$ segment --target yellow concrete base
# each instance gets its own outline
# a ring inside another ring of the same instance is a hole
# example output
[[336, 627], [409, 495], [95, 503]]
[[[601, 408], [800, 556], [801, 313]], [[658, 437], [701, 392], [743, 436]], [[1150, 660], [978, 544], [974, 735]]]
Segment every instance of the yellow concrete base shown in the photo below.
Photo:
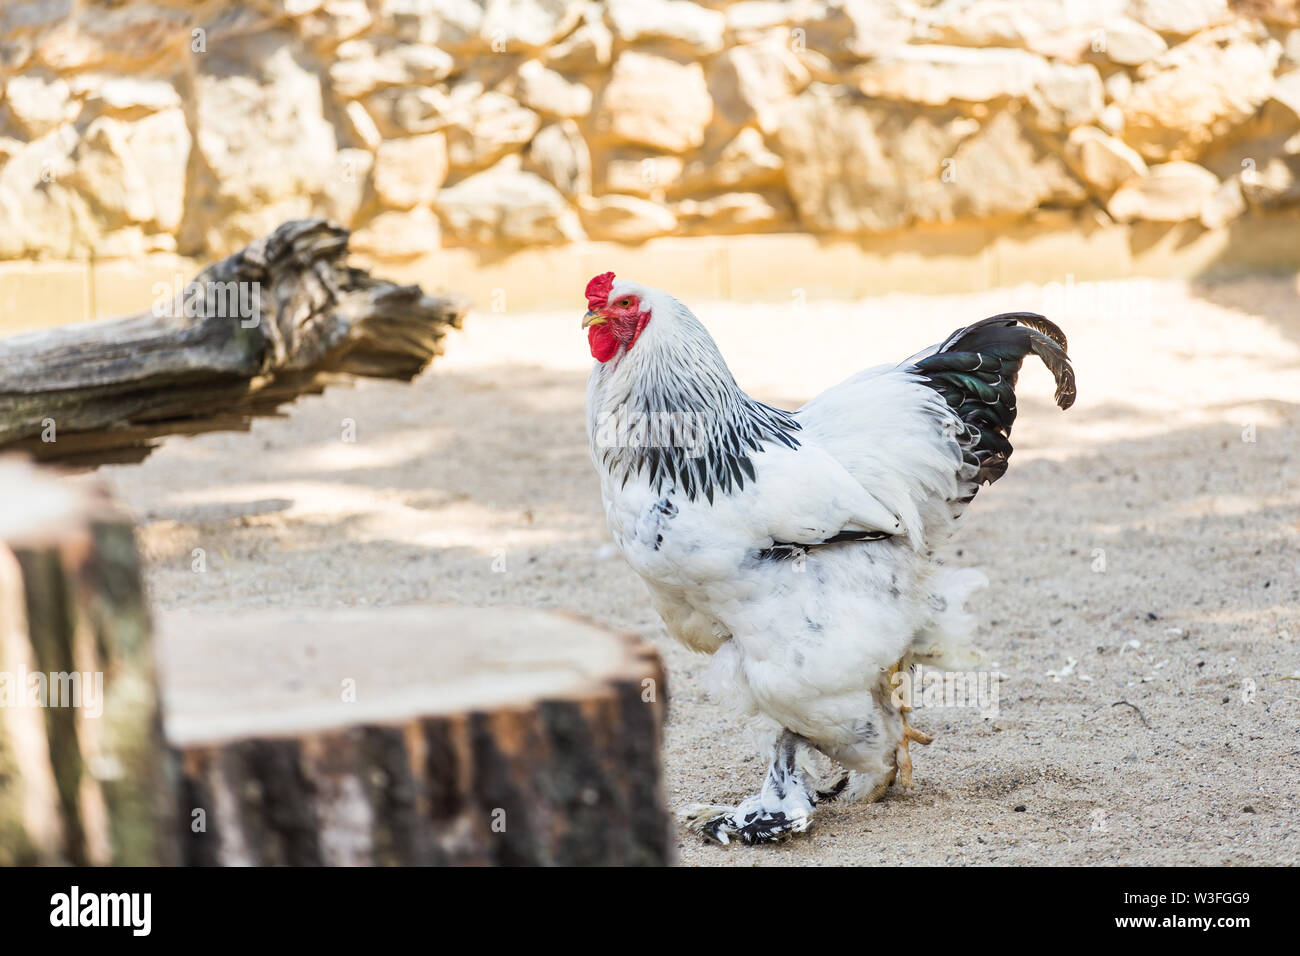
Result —
[[[1242, 218], [1223, 230], [1207, 231], [1195, 223], [1122, 225], [1090, 221], [1085, 213], [1042, 212], [1031, 220], [918, 227], [898, 234], [852, 239], [825, 239], [806, 234], [658, 238], [634, 247], [601, 241], [509, 252], [448, 249], [412, 262], [355, 260], [394, 280], [421, 284], [428, 291], [451, 291], [469, 297], [480, 311], [582, 308], [582, 291], [588, 278], [605, 270], [670, 290], [684, 300], [788, 301], [792, 299], [855, 298], [891, 292], [959, 293], [1020, 284], [1131, 278], [1201, 277], [1256, 271], [1300, 271], [1300, 214]], [[0, 262], [0, 334], [138, 312], [196, 273], [200, 263], [160, 254], [143, 261]]]

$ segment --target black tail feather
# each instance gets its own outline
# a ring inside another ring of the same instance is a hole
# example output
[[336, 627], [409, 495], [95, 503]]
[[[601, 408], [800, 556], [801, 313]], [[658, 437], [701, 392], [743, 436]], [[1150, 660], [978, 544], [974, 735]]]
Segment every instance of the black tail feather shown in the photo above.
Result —
[[974, 481], [978, 484], [993, 483], [1005, 473], [1012, 448], [1008, 438], [1016, 416], [1015, 386], [1023, 360], [1029, 353], [1039, 356], [1056, 380], [1055, 402], [1063, 410], [1074, 404], [1076, 392], [1074, 372], [1068, 356], [1066, 335], [1053, 323], [1037, 313], [1002, 313], [955, 331], [932, 353], [913, 365], [929, 385], [941, 394], [967, 427], [961, 439], [964, 457], [976, 470]]

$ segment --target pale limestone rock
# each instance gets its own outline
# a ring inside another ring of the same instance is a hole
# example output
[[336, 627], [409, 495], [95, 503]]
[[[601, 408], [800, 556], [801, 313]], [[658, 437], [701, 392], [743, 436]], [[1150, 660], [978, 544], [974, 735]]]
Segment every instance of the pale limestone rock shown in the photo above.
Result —
[[29, 143], [11, 143], [12, 150], [0, 169], [0, 258], [83, 258], [93, 247], [100, 234], [100, 226], [86, 199], [61, 181], [72, 171], [71, 155], [78, 142], [78, 136], [72, 124], [66, 124]]
[[184, 111], [177, 107], [154, 113], [130, 124], [127, 130], [127, 145], [138, 167], [145, 172], [145, 187], [153, 209], [153, 221], [162, 231], [173, 232], [180, 227], [185, 208], [188, 164], [192, 142]]
[[799, 4], [783, 0], [743, 0], [725, 7], [726, 29], [735, 34], [749, 34], [769, 31], [771, 28], [790, 24], [796, 17]]
[[350, 228], [365, 205], [375, 158], [368, 150], [353, 148], [346, 148], [337, 151], [334, 172], [326, 182], [316, 208], [317, 213]]
[[10, 73], [19, 71], [30, 61], [34, 44], [33, 39], [29, 36], [7, 35], [0, 29], [0, 73]]
[[852, 79], [861, 91], [871, 97], [940, 106], [952, 101], [983, 102], [1003, 97], [1023, 97], [1032, 90], [1046, 73], [1046, 62], [1039, 56], [1015, 49], [978, 49], [950, 46], [929, 45], [902, 48], [877, 57], [852, 71]]
[[1082, 202], [1087, 195], [1058, 158], [1041, 152], [1008, 113], [997, 113], [973, 132], [968, 119], [957, 114], [909, 110], [815, 87], [791, 103], [784, 112], [778, 138], [789, 186], [804, 226], [821, 232], [852, 233], [894, 229], [915, 221], [948, 222], [965, 216], [977, 218], [1023, 214], [1046, 202], [1066, 204]]
[[1300, 27], [1300, 5], [1294, 0], [1234, 0], [1229, 0], [1229, 6], [1239, 15], [1255, 18], [1268, 24], [1288, 28]]
[[376, 154], [373, 172], [373, 185], [376, 196], [383, 205], [399, 209], [405, 209], [432, 202], [446, 178], [448, 171], [448, 150], [444, 133], [437, 132], [382, 142]]
[[589, 72], [607, 67], [611, 61], [612, 35], [603, 20], [603, 5], [590, 2], [583, 12], [583, 22], [572, 34], [546, 50], [544, 54], [547, 64], [557, 69], [573, 72]]
[[1066, 144], [1066, 157], [1076, 174], [1103, 196], [1108, 196], [1123, 184], [1146, 174], [1146, 165], [1139, 154], [1120, 140], [1095, 127], [1084, 126], [1071, 131]]
[[496, 53], [517, 52], [521, 49], [539, 49], [564, 36], [580, 21], [584, 4], [583, 0], [486, 0], [480, 35], [487, 47]]
[[[297, 194], [276, 199], [258, 207], [236, 209], [226, 215], [202, 224], [205, 230], [203, 240], [210, 255], [229, 254], [274, 230], [277, 225], [287, 220], [307, 218], [311, 216], [319, 195], [326, 185], [322, 182], [311, 194]], [[186, 229], [180, 238], [182, 248], [190, 255], [195, 254], [190, 245], [191, 233]], [[331, 155], [331, 168], [336, 158]]]
[[370, 8], [364, 0], [326, 0], [315, 12], [300, 19], [298, 30], [319, 52], [327, 52], [336, 48], [338, 44], [358, 36], [372, 26], [374, 18]]
[[1283, 45], [1282, 68], [1292, 70], [1300, 67], [1300, 26], [1287, 31], [1281, 41]]
[[638, 242], [673, 232], [677, 224], [676, 218], [671, 211], [657, 203], [633, 196], [610, 194], [599, 197], [580, 197], [579, 204], [583, 224], [591, 238], [628, 242]]
[[1232, 139], [1215, 145], [1199, 162], [1225, 181], [1239, 175], [1244, 185], [1258, 178], [1260, 169], [1274, 156], [1285, 157], [1300, 154], [1300, 122], [1278, 103], [1270, 100], [1258, 114], [1237, 130]]
[[266, 12], [279, 16], [294, 18], [308, 15], [321, 9], [324, 0], [255, 0], [255, 5]]
[[563, 118], [577, 118], [590, 114], [592, 103], [592, 92], [587, 86], [569, 81], [537, 60], [532, 60], [523, 64], [517, 72], [516, 85], [516, 96], [522, 104], [539, 112]]
[[1234, 176], [1224, 182], [1214, 195], [1204, 201], [1199, 212], [1200, 221], [1208, 230], [1221, 228], [1237, 218], [1247, 210], [1247, 203], [1243, 193], [1240, 179]]
[[1114, 103], [1123, 103], [1132, 91], [1133, 85], [1132, 79], [1128, 73], [1123, 71], [1117, 71], [1105, 79], [1104, 86], [1108, 100]]
[[202, 222], [193, 224], [202, 234], [182, 238], [183, 248], [222, 253], [273, 230], [284, 218], [301, 217], [311, 208], [311, 197], [319, 192], [335, 166], [336, 132], [324, 117], [320, 80], [296, 59], [291, 38], [278, 31], [249, 37], [229, 49], [245, 59], [228, 59], [213, 49], [196, 60], [194, 115], [196, 119], [194, 147], [202, 158], [205, 173], [196, 180], [197, 192], [188, 201], [208, 211]]
[[1073, 65], [1053, 63], [1048, 65], [1038, 83], [1029, 92], [1028, 99], [1037, 127], [1049, 132], [1065, 132], [1083, 124], [1094, 122], [1102, 110], [1104, 101], [1102, 80], [1097, 70], [1092, 64]]
[[453, 123], [448, 129], [448, 151], [451, 167], [459, 169], [478, 169], [493, 163], [507, 153], [515, 151], [530, 140], [540, 127], [541, 120], [537, 113], [522, 106], [512, 98], [496, 91], [488, 91], [455, 108]]
[[64, 18], [38, 39], [34, 51], [35, 58], [55, 70], [79, 70], [94, 67], [128, 70], [158, 59], [181, 56], [190, 45], [192, 28], [189, 11], [149, 3], [135, 2], [115, 7], [83, 4], [73, 17]]
[[736, 137], [724, 145], [716, 154], [694, 160], [684, 170], [674, 189], [680, 192], [701, 192], [721, 189], [740, 190], [779, 183], [783, 167], [782, 159], [767, 146], [763, 136], [758, 130], [750, 127], [741, 130]]
[[913, 220], [922, 200], [933, 206], [932, 195], [942, 188], [938, 182], [944, 158], [951, 158], [964, 136], [953, 130], [953, 115], [932, 115], [868, 101], [846, 91], [815, 85], [782, 109], [777, 141], [786, 169], [786, 176], [802, 225], [811, 231], [848, 234], [897, 228]]
[[1190, 162], [1176, 161], [1150, 167], [1147, 176], [1131, 180], [1119, 188], [1107, 203], [1107, 210], [1114, 219], [1123, 222], [1138, 220], [1162, 222], [1177, 222], [1199, 218], [1203, 204], [1215, 196], [1219, 188], [1219, 180], [1211, 171]]
[[976, 219], [1027, 213], [1048, 202], [1057, 205], [1079, 205], [1087, 199], [1086, 191], [1058, 156], [1041, 151], [1010, 113], [1000, 112], [983, 123], [978, 133], [961, 144], [954, 155], [946, 200], [931, 217], [939, 222], [968, 217]]
[[1206, 146], [1252, 115], [1269, 96], [1273, 87], [1273, 71], [1280, 53], [1275, 45], [1258, 45], [1241, 38], [1221, 42], [1209, 36], [1203, 41], [1199, 38], [1180, 45], [1138, 71], [1139, 80], [1123, 104], [1125, 140], [1149, 160], [1188, 159], [1199, 156]]
[[147, 223], [155, 217], [144, 171], [137, 165], [135, 157], [127, 144], [127, 125], [121, 121], [107, 117], [99, 117], [88, 126], [73, 154], [74, 166], [63, 182], [79, 191], [102, 214], [105, 227], [114, 227], [129, 223]]
[[1123, 65], [1137, 66], [1157, 58], [1165, 52], [1167, 44], [1159, 34], [1149, 28], [1126, 17], [1107, 21], [1100, 36], [1103, 55], [1112, 62]]
[[341, 44], [336, 51], [337, 59], [329, 67], [328, 74], [331, 86], [336, 94], [345, 99], [360, 98], [380, 86], [425, 85], [435, 83], [449, 76], [456, 62], [450, 54], [431, 46], [405, 43], [386, 47], [370, 39], [355, 39]]
[[391, 24], [395, 34], [406, 42], [430, 45], [448, 51], [459, 52], [482, 45], [481, 33], [484, 20], [484, 0], [420, 0], [414, 3], [409, 0], [379, 0], [378, 18], [382, 23]]
[[1244, 185], [1250, 182], [1271, 157], [1300, 154], [1300, 116], [1277, 97], [1278, 90], [1275, 86], [1275, 94], [1248, 120], [1233, 130], [1231, 137], [1216, 140], [1198, 161], [1225, 181], [1239, 174]]
[[590, 194], [592, 186], [592, 168], [589, 150], [576, 123], [571, 120], [564, 120], [544, 126], [530, 142], [524, 160], [524, 169], [541, 175], [567, 196]]
[[675, 206], [676, 213], [689, 230], [714, 234], [725, 233], [729, 234], [766, 231], [791, 221], [793, 211], [790, 202], [782, 193], [770, 192], [732, 192], [701, 200], [683, 200]]
[[279, 30], [292, 29], [284, 23], [254, 8], [240, 4], [226, 6], [191, 31], [188, 44], [192, 53], [201, 56], [211, 51], [219, 52], [227, 56], [237, 56], [240, 52], [234, 48], [246, 38]]
[[756, 116], [759, 127], [770, 134], [774, 130], [779, 107], [808, 86], [812, 77], [799, 58], [784, 43], [769, 41], [733, 47], [715, 59], [710, 75], [710, 84], [713, 94], [716, 114], [724, 117], [734, 125], [743, 125]]
[[630, 194], [638, 196], [662, 198], [665, 190], [673, 186], [682, 173], [684, 164], [680, 157], [659, 155], [615, 155], [604, 163], [603, 187], [605, 192]]
[[[116, 258], [131, 259], [143, 256], [147, 250], [148, 244], [143, 229], [138, 224], [129, 224], [115, 228], [108, 229], [91, 237], [88, 244], [88, 251], [95, 259], [111, 259]], [[80, 255], [85, 256], [84, 250]]]
[[394, 137], [438, 131], [451, 124], [456, 108], [446, 92], [437, 87], [390, 87], [372, 93], [364, 99], [365, 108], [382, 137]]
[[1300, 202], [1300, 155], [1274, 156], [1248, 177], [1243, 173], [1241, 187], [1245, 200], [1252, 205], [1266, 210], [1270, 210], [1293, 206]]
[[[1087, 5], [1033, 0], [979, 0], [968, 5], [950, 5], [951, 12], [935, 25], [934, 34], [940, 42], [980, 48], [1011, 47], [1036, 50], [1061, 37], [1080, 37], [1086, 45], [1089, 32], [1101, 27], [1101, 18], [1107, 14], [1122, 12], [1128, 0], [1091, 0]], [[1073, 47], [1080, 41], [1069, 39], [1068, 44]]]
[[1102, 128], [1113, 135], [1122, 136], [1125, 123], [1125, 117], [1122, 108], [1116, 104], [1108, 104], [1102, 111], [1099, 118], [1099, 123]]
[[382, 141], [382, 137], [374, 120], [360, 101], [350, 101], [344, 107], [342, 113], [345, 134], [349, 142], [372, 151], [378, 148]]
[[19, 74], [9, 78], [5, 84], [3, 102], [4, 114], [9, 124], [29, 140], [38, 139], [76, 117], [80, 107], [72, 100], [69, 84], [62, 78], [45, 74]]
[[609, 20], [617, 37], [625, 44], [639, 45], [659, 41], [694, 55], [708, 55], [722, 50], [726, 19], [723, 14], [687, 0], [607, 0], [606, 5]]
[[794, 44], [792, 48], [796, 56], [815, 82], [831, 85], [839, 85], [842, 79], [841, 67], [822, 54]]
[[66, 20], [74, 11], [75, 5], [74, 0], [9, 0], [0, 9], [0, 30], [7, 35], [17, 35], [43, 30]]
[[703, 143], [707, 127], [714, 114], [702, 67], [697, 63], [680, 63], [665, 57], [628, 50], [621, 54], [614, 65], [611, 79], [603, 93], [594, 118], [596, 131], [612, 140], [645, 146], [667, 152], [680, 153], [697, 148]]
[[791, 5], [794, 13], [790, 27], [791, 44], [796, 53], [807, 51], [833, 61], [855, 61], [894, 50], [908, 43], [914, 30], [911, 15], [889, 0], [814, 0]]
[[556, 188], [538, 175], [521, 170], [518, 156], [510, 156], [490, 168], [443, 189], [438, 197], [437, 208], [449, 234], [461, 242], [479, 245], [503, 244], [518, 245], [572, 241], [584, 237], [575, 212]]
[[378, 259], [405, 259], [417, 257], [437, 251], [441, 245], [441, 228], [439, 220], [426, 205], [403, 211], [390, 210], [379, 213], [351, 234], [349, 245], [351, 249]]
[[1233, 18], [1226, 0], [1132, 0], [1129, 13], [1134, 19], [1158, 33], [1175, 36], [1186, 37], [1225, 23]]
[[148, 233], [143, 237], [145, 246], [144, 253], [165, 253], [174, 254], [178, 252], [178, 243], [174, 235], [166, 233]]
[[68, 80], [73, 95], [86, 98], [87, 102], [98, 107], [103, 111], [119, 114], [141, 115], [183, 105], [180, 96], [171, 82], [166, 80], [137, 78], [128, 76], [83, 73], [74, 75]]

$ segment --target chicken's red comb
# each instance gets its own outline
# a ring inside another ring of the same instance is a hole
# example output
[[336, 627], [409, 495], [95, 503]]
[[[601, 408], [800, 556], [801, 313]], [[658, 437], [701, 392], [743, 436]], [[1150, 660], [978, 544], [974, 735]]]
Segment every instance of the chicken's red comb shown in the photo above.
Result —
[[608, 299], [615, 276], [614, 272], [606, 272], [592, 278], [587, 285], [585, 293], [590, 309], [602, 308], [608, 306]]

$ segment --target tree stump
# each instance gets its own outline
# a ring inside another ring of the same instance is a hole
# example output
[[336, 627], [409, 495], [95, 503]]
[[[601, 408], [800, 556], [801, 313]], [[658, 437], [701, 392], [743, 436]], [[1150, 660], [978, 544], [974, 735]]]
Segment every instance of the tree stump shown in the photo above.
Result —
[[441, 352], [447, 329], [460, 326], [467, 304], [458, 298], [428, 296], [417, 286], [400, 286], [346, 265], [348, 230], [322, 220], [290, 221], [243, 250], [206, 268], [172, 298], [164, 293], [150, 310], [127, 318], [76, 324], [0, 339], [0, 449], [25, 451], [39, 460], [77, 467], [140, 461], [154, 449], [160, 436], [222, 430], [247, 430], [254, 416], [274, 415], [282, 405], [349, 375], [410, 380]]
[[666, 688], [659, 658], [643, 644], [568, 615], [527, 610], [409, 607], [323, 611], [174, 612], [160, 615], [158, 626], [168, 740], [174, 746], [181, 777], [180, 841], [185, 862], [198, 865], [612, 865], [669, 863], [673, 846], [662, 790], [659, 754]]
[[96, 485], [51, 476], [16, 458], [0, 458], [0, 486], [5, 492], [0, 519], [0, 864], [138, 865], [176, 862], [172, 790], [157, 707], [147, 612], [132, 529]]

